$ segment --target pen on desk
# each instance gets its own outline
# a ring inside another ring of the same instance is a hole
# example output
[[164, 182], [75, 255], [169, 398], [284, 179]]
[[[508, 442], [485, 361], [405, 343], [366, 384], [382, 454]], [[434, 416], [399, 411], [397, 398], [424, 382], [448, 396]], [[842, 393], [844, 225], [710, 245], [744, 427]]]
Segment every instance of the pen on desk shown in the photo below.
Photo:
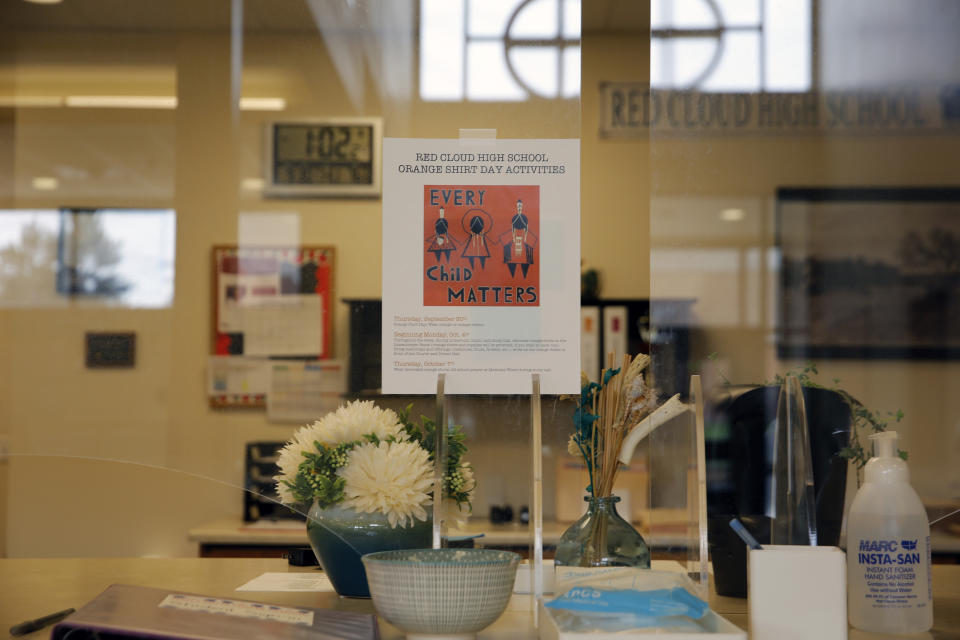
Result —
[[27, 634], [38, 630], [50, 625], [61, 621], [75, 611], [73, 607], [41, 617], [36, 619], [23, 622], [12, 626], [9, 631], [12, 636], [18, 636]]
[[733, 518], [729, 523], [729, 525], [746, 544], [752, 549], [761, 551], [762, 547], [759, 543], [750, 533], [746, 528], [737, 518]]

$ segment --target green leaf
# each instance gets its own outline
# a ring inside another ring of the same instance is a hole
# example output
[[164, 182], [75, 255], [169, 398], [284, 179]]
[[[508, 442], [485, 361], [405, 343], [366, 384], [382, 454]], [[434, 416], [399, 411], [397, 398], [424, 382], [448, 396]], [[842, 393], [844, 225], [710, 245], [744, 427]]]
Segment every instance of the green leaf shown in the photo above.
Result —
[[620, 367], [615, 369], [609, 369], [605, 371], [603, 378], [602, 386], [606, 386], [611, 378], [618, 374], [620, 371]]

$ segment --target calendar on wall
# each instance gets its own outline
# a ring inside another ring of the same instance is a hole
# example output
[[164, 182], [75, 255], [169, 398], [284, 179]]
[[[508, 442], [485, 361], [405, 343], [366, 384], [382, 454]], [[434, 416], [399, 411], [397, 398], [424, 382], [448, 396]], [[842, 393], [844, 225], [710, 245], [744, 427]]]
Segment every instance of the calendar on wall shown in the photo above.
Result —
[[334, 247], [240, 247], [233, 245], [213, 247], [213, 296], [214, 300], [209, 389], [210, 403], [215, 406], [265, 406], [268, 378], [262, 374], [270, 358], [325, 359], [332, 357], [332, 317]]

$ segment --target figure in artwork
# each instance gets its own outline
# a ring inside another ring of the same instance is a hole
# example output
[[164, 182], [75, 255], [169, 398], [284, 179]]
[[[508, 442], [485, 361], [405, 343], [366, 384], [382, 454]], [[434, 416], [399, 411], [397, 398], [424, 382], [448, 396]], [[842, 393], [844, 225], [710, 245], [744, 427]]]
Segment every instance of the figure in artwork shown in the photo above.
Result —
[[455, 237], [449, 233], [448, 222], [445, 218], [444, 208], [440, 207], [438, 213], [438, 217], [434, 224], [434, 234], [426, 238], [427, 244], [427, 252], [433, 254], [437, 262], [441, 262], [441, 256], [449, 262], [451, 253], [458, 248], [459, 244]]
[[484, 269], [486, 259], [490, 257], [487, 235], [492, 231], [492, 218], [488, 213], [480, 209], [474, 208], [468, 210], [462, 218], [462, 226], [468, 234], [468, 239], [461, 253], [461, 257], [467, 258], [471, 268], [475, 268], [474, 261], [479, 261], [480, 269]]
[[529, 222], [527, 217], [523, 212], [523, 201], [518, 199], [516, 203], [516, 211], [511, 220], [511, 229], [500, 236], [499, 241], [503, 248], [503, 255], [504, 263], [508, 266], [511, 276], [516, 276], [516, 270], [519, 265], [523, 278], [527, 276], [529, 268], [534, 259], [534, 248], [538, 240], [537, 236], [529, 229]]

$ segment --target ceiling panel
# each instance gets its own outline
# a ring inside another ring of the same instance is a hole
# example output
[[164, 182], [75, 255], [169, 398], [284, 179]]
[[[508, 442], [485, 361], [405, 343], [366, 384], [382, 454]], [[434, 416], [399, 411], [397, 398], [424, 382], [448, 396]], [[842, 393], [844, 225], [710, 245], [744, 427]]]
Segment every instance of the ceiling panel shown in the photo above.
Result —
[[[213, 30], [229, 28], [229, 0], [66, 0], [56, 5], [42, 5], [20, 0], [0, 0], [0, 28], [40, 30], [76, 29], [109, 30], [155, 30], [188, 29]], [[582, 28], [584, 33], [627, 33], [642, 32], [649, 29], [649, 0], [582, 0], [583, 12]], [[249, 32], [268, 31], [315, 31], [316, 27], [306, 2], [299, 0], [245, 0], [245, 30]]]
[[[64, 0], [59, 4], [45, 5], [19, 0], [1, 0], [0, 5], [0, 27], [28, 30], [149, 30], [153, 31], [174, 30], [224, 30], [230, 27], [230, 2], [225, 0], [165, 0], [152, 2], [140, 0]], [[244, 0], [245, 31], [307, 31], [316, 29], [306, 4], [299, 0]]]

